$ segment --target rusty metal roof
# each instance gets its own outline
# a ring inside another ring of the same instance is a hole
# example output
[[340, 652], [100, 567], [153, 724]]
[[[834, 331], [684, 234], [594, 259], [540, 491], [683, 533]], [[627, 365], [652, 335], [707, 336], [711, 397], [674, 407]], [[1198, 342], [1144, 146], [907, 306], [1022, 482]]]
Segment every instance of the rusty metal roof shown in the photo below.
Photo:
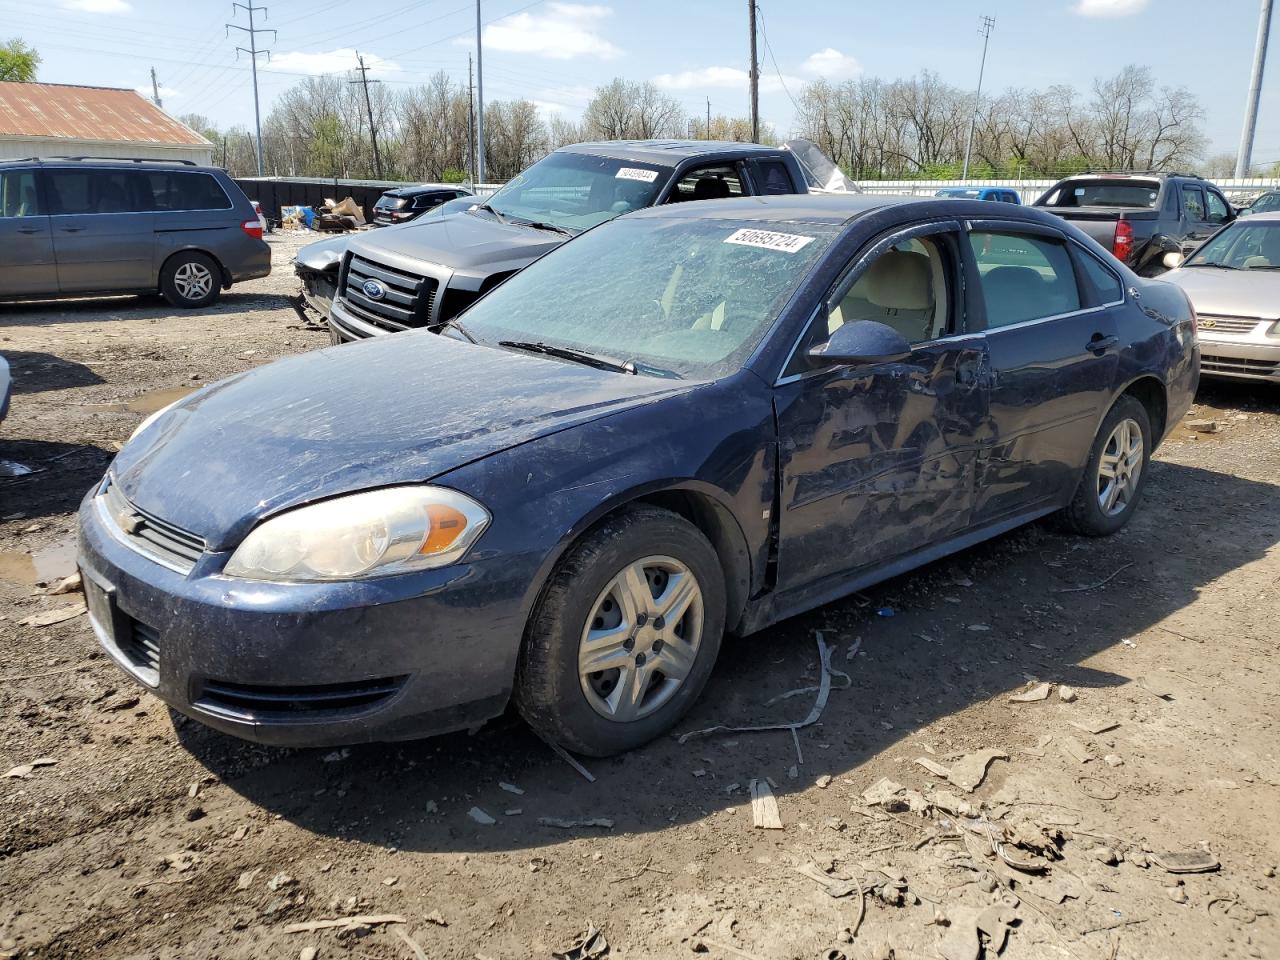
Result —
[[97, 141], [160, 144], [172, 146], [201, 146], [209, 144], [207, 140], [173, 118], [131, 89], [20, 82], [0, 82], [0, 136], [60, 138]]

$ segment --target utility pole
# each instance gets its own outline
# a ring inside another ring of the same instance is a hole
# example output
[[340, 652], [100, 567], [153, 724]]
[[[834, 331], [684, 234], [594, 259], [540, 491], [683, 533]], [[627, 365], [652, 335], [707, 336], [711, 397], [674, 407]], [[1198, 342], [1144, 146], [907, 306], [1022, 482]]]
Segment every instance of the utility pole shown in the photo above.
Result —
[[994, 17], [988, 16], [982, 16], [982, 25], [978, 31], [984, 38], [983, 48], [976, 96], [967, 139], [961, 179], [967, 181], [972, 146], [978, 111], [980, 107], [982, 86], [984, 77], [989, 38], [996, 21]]
[[476, 0], [476, 77], [477, 109], [476, 134], [476, 184], [483, 182], [485, 175], [484, 107], [483, 90], [481, 0]]
[[757, 17], [756, 0], [748, 0], [750, 24], [749, 32], [750, 36], [750, 112], [752, 135], [752, 142], [758, 143], [760, 139], [759, 130], [759, 79], [757, 45]]
[[1252, 74], [1235, 173], [1236, 178], [1243, 178], [1249, 175], [1259, 104], [1260, 93], [1266, 58], [1272, 10], [1272, 0], [1262, 0]]
[[472, 56], [468, 54], [468, 91], [469, 95], [468, 106], [468, 171], [473, 189], [478, 181], [476, 174], [475, 131], [475, 110]]
[[159, 108], [163, 107], [162, 101], [159, 94], [157, 77], [155, 68], [152, 66], [150, 72], [153, 90], [153, 103]]
[[704, 133], [704, 139], [710, 140], [711, 138], [710, 134], [711, 112], [710, 100], [707, 96], [706, 103], [706, 125]]
[[258, 53], [265, 53], [270, 62], [270, 50], [259, 50], [256, 43], [256, 35], [260, 32], [264, 33], [269, 32], [273, 34], [273, 43], [277, 38], [276, 30], [256, 28], [254, 17], [256, 12], [261, 11], [265, 19], [267, 12], [267, 6], [254, 6], [251, 0], [248, 4], [233, 2], [233, 18], [237, 9], [245, 10], [248, 15], [249, 24], [248, 28], [232, 23], [225, 24], [228, 37], [230, 29], [236, 29], [248, 34], [250, 48], [236, 46], [237, 60], [240, 53], [247, 53], [251, 59], [255, 115], [255, 126], [258, 176], [262, 177], [264, 169], [260, 117], [260, 104], [256, 66]]
[[369, 68], [365, 66], [362, 56], [357, 51], [356, 56], [359, 65], [357, 70], [360, 74], [360, 79], [347, 81], [351, 84], [362, 83], [370, 131], [376, 174], [380, 179], [382, 175], [382, 168], [376, 135], [376, 130], [369, 92], [369, 82], [377, 83], [382, 82], [377, 80], [370, 81], [367, 76]]

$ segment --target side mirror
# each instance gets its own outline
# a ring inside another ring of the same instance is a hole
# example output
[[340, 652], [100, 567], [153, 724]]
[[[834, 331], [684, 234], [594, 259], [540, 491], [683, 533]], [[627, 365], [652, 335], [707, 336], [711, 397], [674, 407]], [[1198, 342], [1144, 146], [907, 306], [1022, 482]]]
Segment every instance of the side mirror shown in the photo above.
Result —
[[903, 336], [891, 327], [879, 322], [867, 320], [856, 320], [843, 323], [825, 343], [813, 346], [808, 352], [809, 359], [816, 366], [823, 367], [850, 364], [868, 364], [892, 362], [904, 359], [911, 354], [911, 346]]
[[1172, 251], [1165, 254], [1162, 259], [1163, 265], [1169, 269], [1175, 269], [1182, 265], [1185, 261], [1185, 257], [1181, 252]]

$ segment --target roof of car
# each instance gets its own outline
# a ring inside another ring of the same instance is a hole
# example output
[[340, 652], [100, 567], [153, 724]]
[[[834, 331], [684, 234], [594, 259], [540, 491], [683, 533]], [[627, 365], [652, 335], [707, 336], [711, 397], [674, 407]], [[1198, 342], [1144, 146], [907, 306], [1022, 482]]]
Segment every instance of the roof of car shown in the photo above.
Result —
[[1249, 215], [1248, 217], [1233, 222], [1241, 223], [1246, 225], [1259, 222], [1267, 222], [1280, 221], [1280, 211], [1268, 211]]
[[871, 211], [893, 205], [938, 202], [932, 198], [897, 195], [846, 194], [826, 193], [743, 197], [659, 205], [629, 214], [628, 218], [652, 217], [661, 218], [745, 220], [782, 222], [843, 223]]
[[471, 195], [471, 190], [463, 185], [457, 184], [431, 183], [423, 183], [390, 188], [384, 192], [390, 194], [405, 195], [409, 194], [445, 191], [456, 191]]
[[781, 148], [764, 146], [760, 144], [726, 141], [676, 140], [620, 140], [579, 143], [562, 147], [556, 152], [570, 152], [603, 156], [669, 166], [673, 166], [686, 159], [730, 153], [738, 155], [760, 153], [777, 154]]

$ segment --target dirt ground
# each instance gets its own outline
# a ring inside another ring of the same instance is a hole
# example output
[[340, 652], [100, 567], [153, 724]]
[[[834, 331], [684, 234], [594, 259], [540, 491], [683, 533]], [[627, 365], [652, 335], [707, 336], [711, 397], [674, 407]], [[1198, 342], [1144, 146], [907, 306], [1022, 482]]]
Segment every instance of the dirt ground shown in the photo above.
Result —
[[[834, 648], [832, 688], [819, 721], [798, 731], [665, 738], [624, 758], [589, 762], [590, 784], [510, 716], [469, 735], [337, 751], [285, 751], [246, 745], [176, 716], [129, 681], [98, 651], [84, 615], [41, 628], [22, 619], [80, 602], [80, 595], [47, 596], [42, 586], [72, 572], [75, 506], [146, 412], [192, 386], [328, 342], [324, 332], [302, 328], [283, 296], [295, 289], [288, 261], [297, 238], [275, 236], [275, 275], [233, 290], [208, 311], [174, 313], [157, 299], [0, 306], [0, 350], [13, 366], [17, 393], [0, 433], [0, 457], [37, 470], [0, 483], [0, 772], [44, 758], [57, 762], [0, 779], [0, 958], [552, 958], [595, 924], [609, 943], [608, 957], [829, 958], [993, 956], [1009, 922], [1004, 958], [1280, 957], [1280, 659], [1274, 654], [1280, 558], [1280, 392], [1220, 385], [1203, 388], [1194, 417], [1218, 422], [1214, 435], [1180, 427], [1153, 462], [1144, 505], [1126, 531], [1108, 540], [1076, 540], [1037, 524], [726, 647], [705, 696], [679, 730], [803, 720], [817, 694], [778, 695], [820, 683], [817, 631]], [[751, 781], [772, 782], [783, 829], [753, 829]], [[291, 933], [288, 925], [358, 915], [394, 920]], [[972, 794], [955, 784], [985, 749], [999, 752]], [[1210, 872], [1169, 873], [1171, 851], [1220, 864]], [[1009, 702], [1034, 681], [1059, 685], [1042, 701]], [[596, 820], [598, 825], [551, 826], [539, 819]], [[600, 956], [598, 941], [569, 956]]]

